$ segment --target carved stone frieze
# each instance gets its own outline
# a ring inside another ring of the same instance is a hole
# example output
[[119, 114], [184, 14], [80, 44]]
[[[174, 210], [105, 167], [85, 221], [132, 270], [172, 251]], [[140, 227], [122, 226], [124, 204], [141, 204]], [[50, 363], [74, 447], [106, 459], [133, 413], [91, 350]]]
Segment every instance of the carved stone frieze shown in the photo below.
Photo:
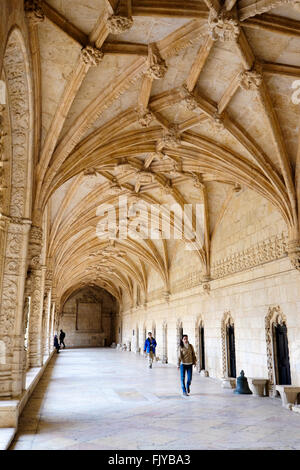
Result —
[[282, 233], [281, 235], [277, 235], [271, 238], [269, 238], [252, 246], [247, 249], [231, 255], [221, 260], [215, 262], [212, 266], [212, 278], [216, 279], [262, 264], [266, 262], [278, 259], [287, 255], [287, 233]]
[[133, 24], [133, 20], [132, 18], [116, 15], [111, 15], [107, 20], [106, 24], [111, 34], [119, 34], [125, 32], [131, 28]]
[[156, 45], [153, 43], [154, 44], [149, 44], [148, 49], [148, 67], [145, 73], [147, 76], [154, 80], [155, 79], [160, 79], [164, 77], [167, 71], [167, 67], [166, 63], [162, 57], [161, 57], [158, 49]]
[[81, 53], [81, 58], [84, 63], [89, 65], [92, 66], [98, 66], [102, 60], [104, 55], [102, 51], [99, 49], [90, 45], [88, 45], [84, 48], [82, 48]]
[[228, 41], [236, 41], [240, 33], [240, 29], [238, 21], [232, 17], [232, 13], [226, 10], [222, 10], [217, 14], [213, 11], [210, 12], [208, 20], [208, 25], [210, 34], [214, 40], [219, 40], [223, 42]]
[[41, 0], [25, 0], [24, 5], [25, 14], [29, 21], [34, 24], [37, 24], [44, 21], [45, 17], [42, 7], [42, 4]]

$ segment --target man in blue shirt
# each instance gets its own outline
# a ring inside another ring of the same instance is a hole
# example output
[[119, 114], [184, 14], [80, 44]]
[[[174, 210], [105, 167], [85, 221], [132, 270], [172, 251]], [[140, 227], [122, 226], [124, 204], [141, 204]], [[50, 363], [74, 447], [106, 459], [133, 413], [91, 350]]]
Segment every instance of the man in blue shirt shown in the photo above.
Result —
[[148, 332], [148, 337], [145, 342], [144, 349], [144, 353], [145, 351], [148, 355], [148, 362], [149, 368], [152, 368], [153, 361], [155, 356], [155, 349], [157, 345], [155, 338], [152, 337], [152, 333], [150, 332]]

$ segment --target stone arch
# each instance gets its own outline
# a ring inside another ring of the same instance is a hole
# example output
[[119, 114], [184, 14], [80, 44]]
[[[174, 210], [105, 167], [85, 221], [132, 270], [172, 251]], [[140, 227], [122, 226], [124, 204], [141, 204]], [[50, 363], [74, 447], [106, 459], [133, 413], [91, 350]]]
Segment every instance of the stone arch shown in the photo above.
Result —
[[228, 354], [227, 333], [227, 328], [230, 326], [234, 326], [234, 320], [232, 316], [230, 311], [226, 311], [223, 315], [221, 322], [221, 333], [222, 355], [222, 376], [224, 377], [228, 377], [229, 370], [228, 365]]
[[265, 328], [266, 346], [267, 358], [268, 380], [268, 390], [270, 396], [276, 396], [276, 362], [274, 346], [274, 333], [273, 331], [274, 325], [283, 325], [287, 326], [287, 320], [280, 307], [281, 306], [275, 306], [273, 307], [269, 307], [268, 312], [265, 318]]

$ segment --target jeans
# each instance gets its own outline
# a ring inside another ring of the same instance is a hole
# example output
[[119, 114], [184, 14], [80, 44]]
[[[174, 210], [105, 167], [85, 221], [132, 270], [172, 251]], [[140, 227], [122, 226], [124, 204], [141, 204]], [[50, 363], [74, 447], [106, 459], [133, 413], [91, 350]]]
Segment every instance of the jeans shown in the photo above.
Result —
[[[181, 381], [182, 391], [185, 392], [187, 391], [186, 387], [190, 387], [192, 379], [192, 369], [193, 365], [192, 364], [190, 365], [181, 364], [180, 367]], [[185, 387], [185, 377], [187, 371], [187, 383]]]
[[148, 363], [149, 367], [151, 364], [151, 367], [155, 356], [154, 355], [153, 351], [150, 351], [148, 354]]

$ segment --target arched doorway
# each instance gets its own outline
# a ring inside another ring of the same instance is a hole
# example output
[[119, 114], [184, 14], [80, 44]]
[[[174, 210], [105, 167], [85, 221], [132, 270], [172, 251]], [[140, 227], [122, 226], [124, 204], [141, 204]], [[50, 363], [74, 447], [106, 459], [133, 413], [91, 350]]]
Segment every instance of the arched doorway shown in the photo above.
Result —
[[168, 323], [164, 322], [162, 327], [163, 331], [163, 347], [162, 358], [162, 362], [163, 364], [167, 364], [168, 362], [168, 352], [167, 335], [167, 324]]
[[234, 322], [230, 312], [225, 312], [223, 318], [221, 327], [222, 345], [222, 361], [223, 377], [229, 377], [236, 378], [236, 365], [235, 342], [235, 335]]
[[269, 395], [276, 396], [276, 392], [275, 385], [291, 385], [291, 379], [289, 355], [288, 338], [287, 331], [286, 318], [281, 311], [280, 307], [278, 305], [277, 307], [269, 308], [268, 314], [265, 321], [266, 332], [267, 354], [268, 373], [269, 383]]
[[235, 345], [235, 339], [234, 324], [229, 323], [227, 326], [226, 331], [227, 335], [227, 339], [228, 369], [228, 376], [231, 377], [236, 377], [236, 366]]
[[204, 324], [202, 319], [199, 319], [196, 323], [196, 329], [195, 333], [196, 345], [197, 365], [197, 369], [200, 374], [201, 370], [205, 370], [205, 350], [204, 329]]

